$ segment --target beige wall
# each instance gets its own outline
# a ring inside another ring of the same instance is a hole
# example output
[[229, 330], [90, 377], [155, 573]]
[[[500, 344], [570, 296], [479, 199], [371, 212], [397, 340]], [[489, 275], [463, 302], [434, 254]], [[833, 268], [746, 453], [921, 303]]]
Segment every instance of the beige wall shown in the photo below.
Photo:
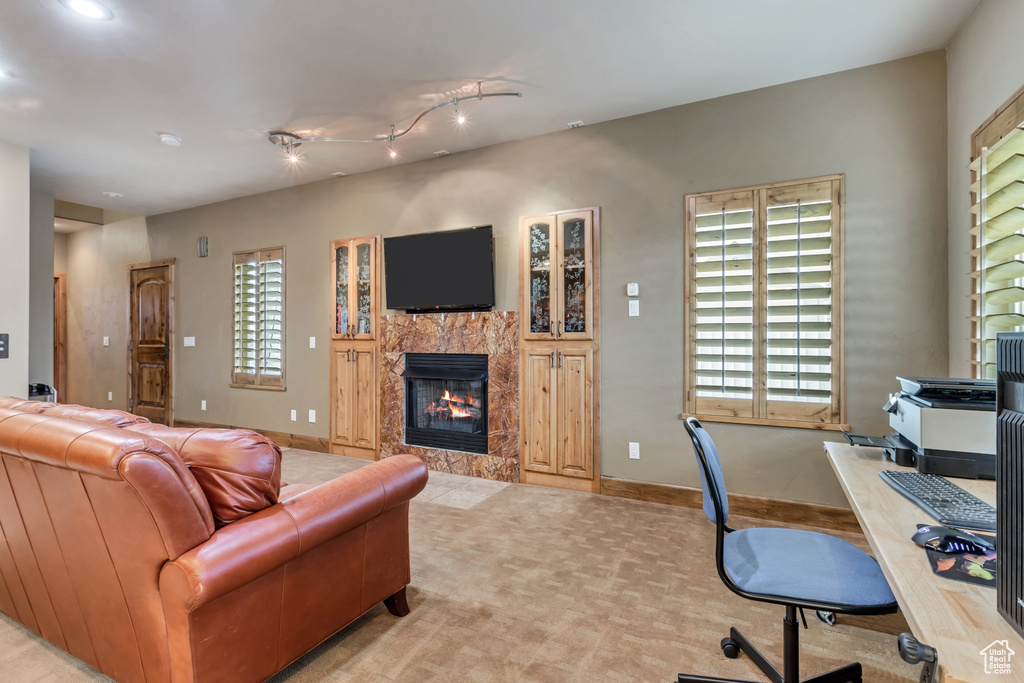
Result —
[[970, 376], [969, 317], [970, 268], [969, 215], [969, 169], [971, 136], [983, 122], [1024, 85], [1024, 60], [1019, 58], [1021, 33], [1024, 29], [1024, 4], [1018, 0], [983, 0], [951, 40], [947, 55], [948, 123], [948, 196], [949, 292], [950, 376]]
[[53, 269], [54, 273], [66, 273], [67, 269], [68, 247], [68, 241], [69, 235], [66, 233], [54, 233], [54, 248]]
[[4, 300], [0, 307], [0, 333], [10, 334], [9, 358], [0, 360], [0, 396], [9, 395], [27, 397], [29, 374], [30, 336], [29, 332], [30, 318], [30, 170], [28, 149], [0, 142], [0, 242], [4, 245], [0, 253], [0, 290]]
[[[846, 174], [849, 417], [856, 431], [887, 432], [881, 406], [899, 374], [941, 374], [947, 366], [945, 139], [945, 59], [940, 52], [444, 157], [148, 218], [150, 258], [176, 257], [176, 416], [326, 437], [328, 404], [329, 240], [378, 233], [387, 236], [492, 223], [497, 239], [497, 309], [517, 309], [517, 221], [524, 214], [600, 205], [602, 221], [602, 468], [605, 475], [672, 484], [698, 485], [696, 466], [679, 417], [683, 407], [683, 196], [688, 193], [842, 172]], [[281, 245], [287, 246], [287, 391], [282, 393], [228, 388], [231, 350], [231, 251]], [[822, 453], [820, 431], [717, 425], [708, 428], [721, 447], [730, 491], [836, 504], [846, 502]], [[122, 268], [132, 257], [106, 263], [117, 275], [118, 293], [96, 290], [80, 315], [89, 319], [124, 319]], [[625, 283], [640, 283], [641, 318], [627, 318]], [[103, 363], [92, 379], [124, 374], [121, 350], [115, 363]], [[344, 159], [345, 147], [319, 147], [307, 153]], [[198, 259], [194, 245], [201, 234], [209, 237], [210, 257]], [[93, 243], [72, 237], [70, 261], [79, 262], [78, 247]], [[628, 460], [628, 441], [641, 443], [641, 460]], [[317, 425], [304, 421], [309, 408], [317, 409]], [[196, 348], [183, 348], [183, 336], [196, 336]], [[289, 409], [299, 410], [300, 422], [289, 422]], [[316, 335], [317, 349], [308, 349], [308, 337]]]
[[[145, 218], [134, 218], [75, 232], [67, 235], [67, 332], [68, 386], [65, 393], [67, 402], [106, 408], [127, 409], [127, 326], [126, 319], [128, 288], [127, 264], [151, 261]], [[104, 347], [102, 343], [104, 335], [109, 337], [110, 346]], [[108, 401], [108, 392], [112, 392], [114, 398]]]
[[50, 191], [32, 190], [30, 196], [30, 338], [29, 377], [31, 382], [53, 385], [54, 305], [53, 293], [54, 234], [54, 196]]

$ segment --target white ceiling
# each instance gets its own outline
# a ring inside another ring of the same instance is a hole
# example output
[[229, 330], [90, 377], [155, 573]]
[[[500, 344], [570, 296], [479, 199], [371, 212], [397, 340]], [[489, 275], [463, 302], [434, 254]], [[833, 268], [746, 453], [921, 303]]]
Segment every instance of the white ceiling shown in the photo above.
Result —
[[[944, 47], [977, 0], [443, 0], [164, 0], [103, 0], [115, 14], [113, 21], [92, 21], [67, 11], [58, 0], [4, 0], [0, 8], [0, 68], [13, 75], [0, 81], [0, 139], [31, 148], [32, 182], [66, 201], [149, 215], [328, 178], [332, 172], [357, 173], [389, 165], [384, 144], [306, 145], [301, 168], [289, 167], [265, 136], [269, 129], [283, 128], [307, 135], [358, 137], [386, 134], [393, 122], [400, 130], [419, 111], [485, 81], [484, 90], [519, 90], [524, 96], [466, 103], [469, 125], [457, 130], [447, 108], [430, 114], [415, 131], [397, 142], [398, 163], [430, 158], [435, 150], [461, 151], [564, 129], [569, 121], [597, 122], [890, 60]], [[156, 136], [164, 131], [184, 138], [181, 148], [162, 146]], [[103, 196], [104, 190], [124, 194], [118, 200]]]

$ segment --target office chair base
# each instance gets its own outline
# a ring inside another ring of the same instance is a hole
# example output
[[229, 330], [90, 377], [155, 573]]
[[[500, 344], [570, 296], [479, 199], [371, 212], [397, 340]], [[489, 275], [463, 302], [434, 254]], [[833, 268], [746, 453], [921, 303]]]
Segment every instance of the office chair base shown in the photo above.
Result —
[[[857, 663], [850, 664], [835, 670], [801, 681], [798, 674], [799, 650], [799, 628], [794, 607], [787, 606], [787, 614], [784, 623], [784, 674], [775, 668], [736, 628], [731, 628], [729, 637], [722, 640], [721, 647], [726, 657], [735, 658], [742, 651], [772, 683], [863, 683], [861, 665]], [[731, 679], [679, 673], [677, 683], [756, 683], [740, 679]]]

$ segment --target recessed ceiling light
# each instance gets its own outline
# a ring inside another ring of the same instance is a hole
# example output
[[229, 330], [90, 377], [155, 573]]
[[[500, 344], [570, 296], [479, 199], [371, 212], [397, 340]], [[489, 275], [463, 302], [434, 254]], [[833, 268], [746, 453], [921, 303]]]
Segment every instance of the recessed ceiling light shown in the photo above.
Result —
[[449, 151], [447, 150], [438, 150], [433, 153], [435, 157], [439, 157], [449, 155]]
[[336, 177], [338, 178], [343, 177], [347, 175], [345, 172], [338, 171], [336, 172], [331, 173], [332, 177]]
[[96, 0], [60, 0], [62, 5], [68, 9], [78, 14], [94, 20], [109, 20], [113, 18], [113, 14], [111, 10]]
[[568, 122], [567, 125], [570, 128], [577, 128], [585, 126], [585, 123], [581, 120], [576, 121]]
[[105, 196], [112, 198], [122, 198], [125, 196], [121, 193], [110, 191], [105, 191], [101, 193]]
[[159, 138], [160, 142], [168, 146], [177, 147], [181, 146], [183, 141], [180, 137], [171, 134], [163, 133], [159, 134]]

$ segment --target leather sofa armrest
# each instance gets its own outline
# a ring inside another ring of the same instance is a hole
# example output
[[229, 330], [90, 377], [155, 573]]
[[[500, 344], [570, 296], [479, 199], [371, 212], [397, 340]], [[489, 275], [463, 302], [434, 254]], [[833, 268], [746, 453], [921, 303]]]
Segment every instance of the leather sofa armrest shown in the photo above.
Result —
[[174, 606], [192, 611], [241, 586], [268, 573], [327, 541], [354, 529], [386, 511], [410, 500], [422, 490], [427, 480], [426, 467], [419, 458], [409, 455], [398, 455], [367, 465], [353, 472], [320, 485], [218, 530], [204, 543], [164, 565], [160, 577], [160, 589], [165, 609]]

